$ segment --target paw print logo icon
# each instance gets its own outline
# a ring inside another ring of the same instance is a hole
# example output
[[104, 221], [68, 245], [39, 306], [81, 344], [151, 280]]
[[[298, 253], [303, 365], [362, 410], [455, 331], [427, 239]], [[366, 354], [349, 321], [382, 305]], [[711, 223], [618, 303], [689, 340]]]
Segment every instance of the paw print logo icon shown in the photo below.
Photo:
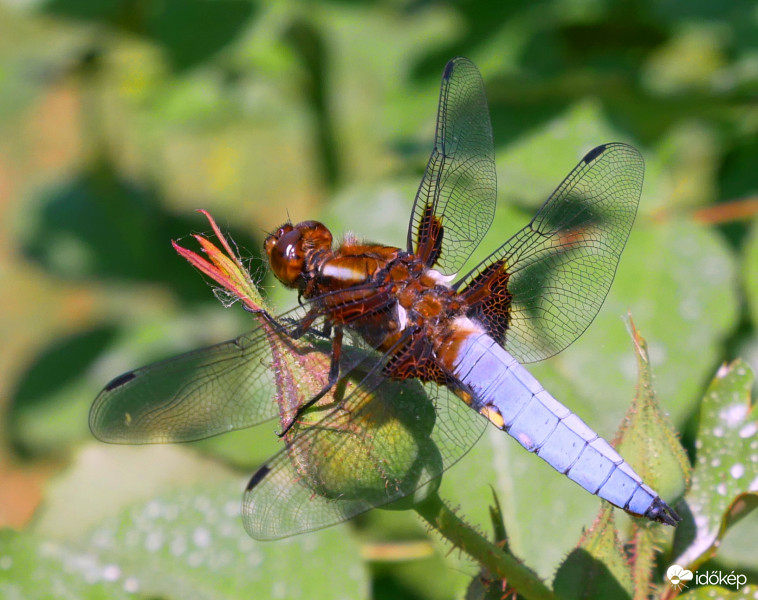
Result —
[[693, 578], [693, 573], [689, 570], [685, 569], [679, 565], [673, 563], [667, 570], [666, 575], [672, 586], [681, 591], [685, 587], [687, 587], [685, 582], [691, 581]]

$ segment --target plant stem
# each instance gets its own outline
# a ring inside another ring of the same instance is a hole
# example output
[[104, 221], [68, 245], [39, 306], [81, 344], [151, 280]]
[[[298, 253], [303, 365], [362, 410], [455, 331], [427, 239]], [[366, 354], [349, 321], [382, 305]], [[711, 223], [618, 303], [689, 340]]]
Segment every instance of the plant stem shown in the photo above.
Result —
[[519, 594], [528, 600], [556, 600], [555, 595], [533, 571], [521, 563], [512, 555], [477, 532], [462, 520], [446, 506], [437, 494], [433, 494], [424, 501], [415, 506], [416, 512], [446, 539], [455, 546], [473, 558], [491, 573], [499, 578], [507, 581], [508, 585], [517, 590]]

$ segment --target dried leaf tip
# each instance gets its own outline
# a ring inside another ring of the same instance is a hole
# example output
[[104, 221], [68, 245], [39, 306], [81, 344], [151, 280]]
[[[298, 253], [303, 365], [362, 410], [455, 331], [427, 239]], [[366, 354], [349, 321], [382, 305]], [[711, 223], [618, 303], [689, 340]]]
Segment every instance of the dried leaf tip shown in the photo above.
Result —
[[258, 312], [264, 309], [262, 299], [249, 273], [224, 236], [213, 218], [206, 210], [197, 210], [208, 219], [214, 235], [220, 244], [221, 249], [204, 236], [196, 234], [192, 235], [199, 244], [206, 257], [181, 246], [177, 242], [172, 240], [172, 245], [179, 255], [201, 272], [219, 284], [223, 290], [242, 302], [251, 311]]

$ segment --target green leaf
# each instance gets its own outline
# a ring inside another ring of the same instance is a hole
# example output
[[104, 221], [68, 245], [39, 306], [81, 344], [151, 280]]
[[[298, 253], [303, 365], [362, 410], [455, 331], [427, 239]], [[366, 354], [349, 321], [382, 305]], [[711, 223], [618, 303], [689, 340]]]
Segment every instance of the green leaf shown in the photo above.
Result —
[[83, 435], [86, 430], [86, 424], [81, 416], [89, 401], [87, 385], [82, 385], [81, 374], [90, 368], [112, 342], [116, 335], [116, 328], [108, 323], [53, 340], [48, 347], [41, 351], [26, 372], [21, 375], [9, 402], [8, 425], [8, 435], [17, 453], [29, 456], [46, 451], [50, 452]]
[[[367, 580], [357, 546], [346, 534], [345, 528], [333, 528], [314, 534], [273, 543], [256, 542], [245, 534], [239, 515], [241, 487], [237, 479], [222, 484], [191, 486], [177, 489], [130, 508], [94, 529], [84, 540], [85, 547], [95, 550], [104, 561], [118, 565], [124, 574], [135, 578], [142, 592], [149, 595], [182, 598], [236, 599], [242, 597], [330, 598], [339, 597], [361, 598], [367, 596]], [[339, 572], [335, 574], [334, 565], [339, 565]]]
[[88, 600], [117, 600], [121, 598], [132, 598], [136, 581], [123, 575], [117, 565], [104, 563], [95, 555], [88, 552], [74, 549], [70, 545], [45, 540], [25, 532], [21, 533], [6, 529], [0, 531], [0, 597], [10, 599], [15, 598], [31, 600], [55, 598], [59, 600], [77, 599]]
[[654, 489], [666, 500], [670, 502], [683, 496], [690, 477], [691, 468], [686, 454], [668, 417], [662, 410], [658, 402], [652, 383], [652, 374], [647, 343], [637, 330], [630, 316], [629, 321], [629, 330], [633, 339], [638, 370], [637, 392], [616, 437], [614, 445], [616, 449], [629, 463], [642, 478], [644, 482]]
[[[72, 541], [40, 540], [28, 536], [12, 537], [10, 547], [0, 538], [0, 596], [10, 598], [9, 590], [26, 599], [50, 598], [50, 581], [57, 585], [55, 598], [120, 598], [124, 591], [137, 592], [147, 597], [229, 600], [245, 597], [266, 598], [364, 598], [368, 596], [367, 576], [356, 544], [346, 533], [346, 528], [335, 528], [275, 543], [261, 543], [248, 538], [239, 515], [242, 486], [237, 477], [224, 480], [179, 487], [131, 506], [103, 521], [88, 533]], [[340, 565], [336, 574], [333, 565]]]
[[697, 456], [691, 489], [684, 498], [691, 516], [680, 525], [675, 540], [675, 562], [692, 570], [714, 553], [727, 529], [754, 508], [758, 502], [758, 417], [754, 412], [750, 397], [754, 374], [747, 364], [739, 359], [720, 368], [705, 394], [700, 414], [700, 422], [695, 444]]
[[740, 588], [739, 590], [731, 590], [717, 586], [706, 586], [698, 588], [678, 596], [678, 600], [754, 600], [758, 594], [758, 586], [750, 584]]
[[[241, 498], [247, 475], [240, 476], [190, 450], [190, 445], [126, 447], [91, 444], [76, 456], [73, 468], [66, 471], [50, 488], [45, 503], [35, 520], [33, 534], [18, 552], [47, 552], [44, 567], [52, 572], [65, 571], [76, 576], [64, 589], [73, 591], [68, 595], [55, 595], [55, 599], [90, 597], [79, 593], [83, 584], [101, 583], [108, 592], [92, 598], [119, 597], [109, 590], [138, 590], [143, 596], [170, 599], [269, 597], [366, 598], [367, 582], [362, 557], [346, 527], [337, 527], [275, 543], [258, 543], [247, 536], [240, 517]], [[10, 574], [10, 580], [22, 583], [20, 598], [44, 598], [45, 582], [55, 578], [40, 570], [36, 579]], [[341, 564], [338, 577], [329, 566]], [[0, 570], [5, 563], [0, 541]]]
[[632, 593], [632, 575], [618, 535], [613, 516], [613, 507], [606, 503], [601, 510], [595, 522], [580, 542], [577, 548], [571, 552], [559, 569], [554, 582], [554, 590], [562, 600], [581, 599], [585, 600], [614, 598], [615, 599], [630, 598]]
[[255, 11], [255, 4], [248, 0], [215, 0], [211, 2], [204, 0], [154, 0], [150, 5], [143, 33], [157, 42], [165, 48], [174, 67], [178, 70], [190, 68], [199, 64], [229, 44], [240, 35]]
[[115, 515], [137, 502], [145, 502], [176, 487], [185, 487], [202, 483], [209, 487], [227, 482], [232, 475], [228, 469], [190, 449], [190, 445], [159, 445], [132, 447], [90, 443], [73, 456], [72, 463], [60, 476], [54, 478], [47, 488], [44, 502], [37, 512], [32, 526], [34, 533], [42, 537], [73, 541], [81, 539], [84, 534], [104, 519]]
[[[166, 200], [155, 185], [126, 177], [107, 155], [99, 155], [70, 180], [59, 183], [45, 191], [23, 237], [24, 254], [56, 277], [79, 282], [93, 280], [100, 282], [139, 283], [166, 286], [185, 301], [209, 303], [214, 299], [204, 287], [198, 284], [198, 278], [192, 269], [184, 267], [169, 242], [207, 225], [189, 211], [177, 217], [165, 209]], [[241, 247], [260, 248], [260, 241], [239, 230], [233, 230], [230, 235]]]
[[228, 45], [241, 34], [249, 20], [255, 13], [256, 5], [250, 0], [155, 0], [145, 3], [132, 0], [102, 0], [94, 3], [83, 0], [47, 0], [42, 8], [51, 14], [76, 19], [96, 22], [143, 36], [159, 44], [165, 49], [172, 64], [178, 70], [194, 67]]
[[43, 9], [50, 14], [85, 20], [108, 20], [116, 18], [120, 10], [123, 10], [124, 0], [104, 0], [97, 2], [92, 2], [88, 0], [49, 0], [43, 4]]

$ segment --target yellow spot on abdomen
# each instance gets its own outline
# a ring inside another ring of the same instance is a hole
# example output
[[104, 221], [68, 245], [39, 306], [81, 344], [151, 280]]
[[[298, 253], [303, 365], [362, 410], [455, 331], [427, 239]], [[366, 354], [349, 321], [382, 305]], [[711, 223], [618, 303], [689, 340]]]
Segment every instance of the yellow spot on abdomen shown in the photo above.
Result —
[[486, 405], [480, 409], [480, 413], [493, 423], [494, 425], [500, 429], [504, 429], [504, 420], [498, 408], [490, 404], [491, 405]]

